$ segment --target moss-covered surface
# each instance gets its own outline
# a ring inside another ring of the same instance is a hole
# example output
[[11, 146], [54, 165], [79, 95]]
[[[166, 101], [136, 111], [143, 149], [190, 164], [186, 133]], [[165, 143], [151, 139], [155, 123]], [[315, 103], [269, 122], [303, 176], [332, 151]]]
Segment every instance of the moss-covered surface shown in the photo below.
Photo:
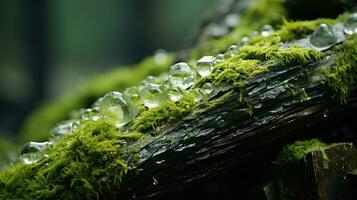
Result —
[[357, 35], [355, 34], [348, 37], [345, 42], [343, 46], [339, 46], [335, 48], [335, 52], [342, 55], [335, 61], [334, 60], [335, 65], [331, 68], [324, 70], [322, 73], [325, 78], [324, 83], [328, 85], [333, 91], [337, 99], [342, 103], [346, 103], [348, 99], [350, 85], [356, 82], [357, 74]]
[[125, 160], [121, 159], [121, 147], [129, 144], [141, 137], [141, 134], [137, 132], [129, 133], [118, 133], [115, 125], [104, 121], [98, 122], [88, 122], [81, 128], [73, 134], [67, 136], [65, 139], [52, 149], [47, 149], [48, 156], [36, 163], [30, 165], [18, 164], [12, 166], [1, 172], [0, 177], [0, 199], [96, 199], [100, 197], [104, 199], [110, 199], [116, 196], [115, 188], [119, 187], [122, 177], [128, 170]]
[[[0, 172], [0, 199], [72, 199], [85, 198], [94, 199], [98, 198], [105, 199], [116, 197], [116, 192], [120, 186], [121, 179], [137, 156], [136, 154], [141, 146], [141, 141], [151, 137], [146, 133], [181, 119], [188, 114], [223, 103], [225, 98], [230, 95], [232, 90], [243, 92], [248, 79], [268, 70], [274, 62], [279, 62], [289, 66], [297, 64], [305, 64], [319, 60], [325, 54], [312, 49], [295, 46], [285, 49], [279, 48], [280, 42], [285, 42], [302, 37], [309, 33], [317, 26], [318, 22], [284, 22], [283, 27], [267, 37], [256, 36], [251, 38], [250, 42], [241, 48], [236, 55], [217, 64], [210, 75], [197, 81], [193, 87], [198, 87], [207, 82], [218, 86], [227, 85], [232, 87], [231, 91], [225, 93], [215, 100], [202, 102], [208, 106], [202, 106], [196, 103], [193, 94], [189, 93], [176, 103], [169, 101], [162, 103], [159, 107], [151, 109], [141, 109], [141, 113], [128, 125], [131, 132], [124, 134], [108, 121], [90, 122], [85, 122], [79, 130], [67, 136], [56, 146], [47, 150], [48, 156], [36, 163], [30, 165], [16, 164]], [[316, 140], [298, 142], [285, 148], [277, 162], [284, 166], [294, 161], [303, 159], [306, 154], [315, 150], [323, 150], [324, 144]], [[346, 74], [334, 69], [327, 69], [328, 86], [335, 88], [335, 82], [350, 86], [357, 75], [352, 74], [353, 78], [345, 78]], [[345, 48], [350, 48], [356, 41], [356, 37], [352, 36], [340, 47], [334, 50], [342, 54], [349, 54]], [[343, 71], [355, 70], [357, 66], [353, 65], [356, 59], [355, 55], [343, 55], [355, 60], [343, 61]], [[32, 131], [36, 131], [40, 128], [41, 121], [32, 123]], [[236, 103], [244, 103], [243, 93]], [[125, 160], [127, 155], [132, 155], [131, 159]], [[47, 117], [45, 111], [42, 117]], [[219, 41], [216, 49], [220, 48]], [[303, 24], [301, 29], [298, 24]], [[329, 78], [333, 74], [334, 79]], [[337, 93], [341, 90], [333, 90]]]
[[94, 102], [94, 100], [110, 91], [116, 90], [121, 91], [130, 86], [138, 84], [142, 80], [149, 75], [158, 75], [167, 70], [174, 60], [174, 54], [168, 54], [165, 62], [161, 63], [156, 63], [154, 57], [147, 58], [136, 66], [128, 67], [122, 67], [117, 69], [93, 78], [79, 88], [72, 91], [68, 94], [52, 102], [49, 102], [41, 107], [29, 116], [24, 123], [20, 131], [20, 141], [25, 142], [31, 140], [35, 140], [39, 141], [48, 139], [48, 133], [51, 128], [61, 121], [69, 117], [70, 111], [89, 106]]
[[289, 170], [289, 168], [302, 162], [302, 161], [305, 162], [306, 156], [310, 153], [314, 151], [321, 151], [324, 156], [324, 160], [323, 161], [324, 167], [328, 167], [328, 163], [329, 161], [324, 151], [326, 149], [327, 145], [319, 140], [317, 139], [310, 139], [312, 140], [298, 141], [297, 141], [284, 147], [282, 151], [279, 154], [275, 162], [275, 163], [280, 170], [284, 171]]

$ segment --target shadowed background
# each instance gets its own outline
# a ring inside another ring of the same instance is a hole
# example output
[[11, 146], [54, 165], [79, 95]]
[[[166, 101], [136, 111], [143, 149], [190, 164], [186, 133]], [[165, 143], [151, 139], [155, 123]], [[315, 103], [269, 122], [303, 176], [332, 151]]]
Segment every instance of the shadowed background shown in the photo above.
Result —
[[162, 48], [172, 52], [185, 47], [185, 38], [192, 35], [193, 29], [213, 5], [216, 0], [185, 0], [179, 1], [169, 0], [152, 0], [148, 1], [134, 0], [108, 0], [104, 1], [94, 0], [60, 0], [50, 1], [40, 0], [34, 1], [0, 0], [0, 133], [7, 135], [15, 133], [26, 115], [43, 101], [52, 99], [62, 95], [76, 87], [90, 77], [120, 65], [136, 63], [145, 57], [152, 54], [156, 49]]

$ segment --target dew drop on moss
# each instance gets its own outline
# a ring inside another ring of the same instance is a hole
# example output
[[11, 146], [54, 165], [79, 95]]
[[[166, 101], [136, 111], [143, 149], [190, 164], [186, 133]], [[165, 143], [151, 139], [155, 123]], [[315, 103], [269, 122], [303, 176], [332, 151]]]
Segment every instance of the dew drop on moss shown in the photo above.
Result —
[[214, 66], [216, 62], [216, 58], [213, 56], [203, 56], [202, 58], [197, 61], [196, 68], [197, 73], [202, 77], [205, 77], [211, 74], [213, 66]]
[[314, 46], [320, 48], [328, 47], [334, 44], [338, 41], [336, 36], [331, 27], [326, 24], [320, 24], [315, 32], [311, 34], [309, 41]]
[[93, 104], [93, 108], [97, 108], [103, 116], [115, 122], [117, 126], [121, 126], [124, 125], [129, 122], [135, 117], [138, 115], [138, 110], [134, 105], [130, 99], [121, 93], [117, 92], [113, 91], [115, 92], [110, 92], [101, 98], [100, 98]]
[[233, 57], [237, 54], [239, 53], [237, 45], [230, 45], [227, 50], [225, 54], [227, 58]]
[[172, 66], [170, 70], [169, 76], [169, 80], [171, 84], [178, 87], [182, 89], [186, 89], [193, 85], [195, 80], [195, 74], [193, 70], [185, 63], [183, 61]]
[[344, 32], [347, 34], [351, 35], [355, 33], [357, 33], [357, 13], [355, 13], [353, 14], [347, 18], [345, 22], [344, 23]]
[[203, 99], [203, 95], [200, 90], [202, 89], [199, 88], [195, 88], [191, 90], [190, 93], [193, 94], [195, 102], [199, 102]]
[[147, 84], [149, 85], [142, 86], [140, 90], [140, 97], [144, 105], [149, 108], [153, 108], [158, 106], [161, 103], [166, 100], [167, 100], [166, 89], [166, 87], [162, 85], [151, 84]]
[[248, 43], [249, 39], [249, 37], [245, 36], [244, 37], [243, 36], [241, 40], [237, 42], [237, 46], [240, 47], [241, 47]]
[[97, 121], [101, 119], [102, 117], [100, 113], [98, 108], [89, 108], [85, 109], [81, 109], [80, 112], [81, 119], [87, 121]]
[[178, 101], [179, 100], [183, 97], [183, 92], [180, 88], [173, 86], [171, 88], [170, 86], [167, 90], [167, 95], [170, 100], [174, 102]]
[[22, 149], [21, 150], [21, 155], [20, 160], [25, 164], [31, 164], [36, 162], [42, 159], [45, 155], [43, 152], [46, 147], [53, 144], [52, 143], [47, 141], [45, 142], [30, 142], [24, 145]]
[[140, 92], [139, 87], [135, 86], [133, 86], [128, 88], [124, 91], [124, 95], [125, 95], [129, 98], [134, 102], [138, 102], [140, 99]]
[[46, 155], [41, 152], [35, 152], [33, 153], [29, 153], [21, 155], [20, 160], [23, 163], [27, 165], [32, 164], [42, 159], [42, 158]]
[[49, 135], [50, 133], [50, 139], [52, 142], [56, 142], [61, 139], [66, 135], [71, 133], [78, 129], [80, 127], [80, 123], [79, 120], [68, 120], [59, 124], [52, 129], [51, 128]]
[[214, 89], [212, 84], [210, 83], [205, 83], [201, 88], [201, 92], [206, 96], [208, 96], [212, 93]]
[[24, 145], [22, 149], [21, 150], [21, 155], [23, 155], [29, 153], [34, 153], [39, 151], [43, 151], [47, 146], [51, 145], [51, 142], [45, 141], [47, 142], [30, 142]]
[[266, 24], [268, 25], [264, 25], [261, 30], [261, 35], [266, 37], [267, 36], [271, 35], [274, 31], [274, 28], [270, 25]]
[[148, 76], [147, 78], [142, 81], [143, 86], [144, 85], [155, 84], [161, 84], [165, 82], [166, 80], [159, 77], [153, 76]]
[[216, 61], [219, 62], [224, 60], [225, 58], [224, 54], [218, 54], [216, 57]]

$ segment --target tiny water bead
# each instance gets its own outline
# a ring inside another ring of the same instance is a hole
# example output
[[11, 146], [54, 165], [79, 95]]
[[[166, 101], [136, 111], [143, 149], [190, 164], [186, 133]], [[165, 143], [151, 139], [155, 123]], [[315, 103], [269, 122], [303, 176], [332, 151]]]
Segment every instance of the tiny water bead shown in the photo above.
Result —
[[183, 62], [179, 62], [171, 67], [169, 75], [169, 79], [170, 83], [174, 86], [176, 86], [182, 89], [186, 89], [193, 85], [195, 80], [195, 73], [187, 64]]
[[271, 25], [267, 24], [268, 25], [264, 25], [261, 30], [261, 35], [266, 37], [267, 36], [271, 35], [274, 31], [274, 29]]
[[52, 145], [52, 143], [47, 141], [45, 142], [30, 142], [24, 145], [22, 149], [21, 150], [21, 155], [27, 154], [29, 153], [42, 152], [47, 146]]
[[30, 153], [24, 154], [20, 156], [20, 161], [26, 165], [29, 165], [35, 163], [40, 160], [46, 156], [47, 155], [41, 152], [33, 152], [35, 153]]
[[160, 77], [153, 76], [149, 76], [142, 81], [143, 85], [154, 84], [159, 84], [157, 85], [164, 83], [166, 80]]
[[183, 97], [183, 92], [180, 88], [173, 86], [171, 88], [170, 86], [167, 90], [167, 95], [170, 100], [174, 102], [178, 101], [179, 100]]
[[21, 150], [21, 155], [20, 160], [25, 164], [31, 164], [36, 162], [42, 159], [42, 158], [47, 155], [44, 152], [45, 148], [51, 145], [52, 145], [52, 143], [47, 141], [45, 142], [30, 142], [24, 145], [22, 149]]
[[89, 120], [93, 121], [97, 121], [101, 119], [102, 117], [100, 113], [98, 108], [90, 108], [86, 109], [82, 109], [78, 112], [80, 112], [80, 116], [82, 120], [88, 121]]
[[223, 54], [218, 54], [216, 57], [216, 63], [218, 63], [224, 60], [225, 59], [225, 55]]
[[72, 119], [74, 120], [68, 120], [61, 123], [57, 125], [57, 126], [50, 130], [50, 137], [53, 142], [57, 141], [61, 139], [66, 135], [71, 133], [78, 129], [80, 126], [81, 125], [79, 120]]
[[141, 100], [146, 107], [151, 108], [157, 107], [159, 104], [167, 100], [166, 90], [167, 90], [166, 86], [162, 85], [150, 84], [143, 86], [140, 89], [140, 96]]
[[134, 102], [138, 102], [140, 99], [140, 91], [139, 87], [135, 86], [133, 86], [128, 88], [124, 91], [124, 95], [125, 95], [129, 98]]
[[333, 31], [331, 27], [326, 24], [320, 24], [315, 32], [311, 34], [310, 38], [309, 40], [312, 45], [319, 48], [329, 47], [334, 44], [338, 41], [337, 37]]
[[121, 93], [117, 92], [113, 91], [115, 92], [110, 92], [101, 98], [100, 98], [93, 104], [93, 108], [97, 108], [104, 117], [107, 117], [115, 121], [116, 125], [118, 126], [122, 126], [129, 122], [135, 117], [137, 116], [139, 112], [130, 99]]
[[203, 95], [208, 96], [212, 93], [214, 89], [212, 84], [210, 83], [206, 83], [200, 88], [201, 90], [199, 91], [201, 91]]
[[344, 23], [344, 32], [349, 35], [353, 35], [351, 34], [357, 33], [357, 13], [355, 13], [353, 14], [347, 18], [345, 22]]
[[203, 95], [200, 88], [195, 88], [191, 90], [190, 93], [193, 94], [194, 98], [194, 99], [196, 103], [202, 101], [203, 97]]
[[225, 54], [227, 58], [233, 57], [237, 54], [239, 53], [237, 45], [230, 45], [227, 50]]
[[213, 66], [216, 64], [216, 60], [218, 60], [213, 56], [203, 56], [202, 58], [197, 61], [196, 68], [197, 73], [202, 77], [205, 77], [211, 74]]
[[249, 37], [245, 36], [244, 38], [243, 36], [241, 40], [237, 42], [237, 46], [240, 47], [241, 47], [248, 43], [249, 41]]

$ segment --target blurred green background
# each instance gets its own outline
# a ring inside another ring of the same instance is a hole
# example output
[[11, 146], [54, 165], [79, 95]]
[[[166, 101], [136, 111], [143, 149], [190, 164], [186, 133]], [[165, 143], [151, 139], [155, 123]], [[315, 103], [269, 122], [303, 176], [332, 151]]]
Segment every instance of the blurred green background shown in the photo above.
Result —
[[44, 101], [56, 98], [75, 88], [89, 78], [118, 66], [136, 63], [145, 57], [152, 54], [156, 49], [165, 49], [169, 51], [175, 51], [187, 47], [187, 40], [202, 18], [214, 6], [215, 0], [146, 0], [107, 0], [103, 1], [95, 0], [54, 0], [50, 1], [42, 0], [33, 1], [11, 0], [0, 0], [0, 134], [7, 135], [16, 133], [25, 116]]

